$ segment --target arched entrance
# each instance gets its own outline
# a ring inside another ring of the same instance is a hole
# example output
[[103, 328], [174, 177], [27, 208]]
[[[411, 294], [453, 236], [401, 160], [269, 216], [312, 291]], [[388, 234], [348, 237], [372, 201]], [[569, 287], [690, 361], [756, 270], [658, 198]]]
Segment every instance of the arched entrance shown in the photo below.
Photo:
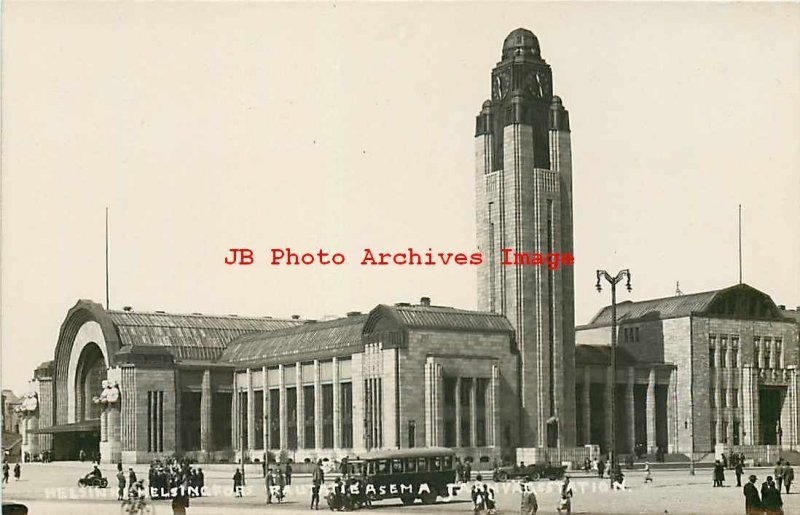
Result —
[[[84, 346], [80, 353], [75, 370], [75, 382], [72, 386], [75, 394], [75, 430], [54, 434], [53, 448], [56, 459], [78, 460], [82, 457], [88, 461], [94, 459], [99, 452], [100, 444], [99, 424], [102, 408], [100, 404], [93, 402], [93, 397], [98, 396], [102, 391], [102, 382], [107, 378], [107, 367], [102, 350], [97, 343], [91, 342]], [[85, 422], [96, 422], [96, 424], [89, 424]]]

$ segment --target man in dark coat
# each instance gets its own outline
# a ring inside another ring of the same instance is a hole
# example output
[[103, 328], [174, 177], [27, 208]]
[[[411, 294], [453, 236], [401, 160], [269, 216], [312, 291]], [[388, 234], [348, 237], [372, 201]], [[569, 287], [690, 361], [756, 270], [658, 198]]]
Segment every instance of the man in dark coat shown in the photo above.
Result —
[[741, 461], [737, 459], [735, 467], [735, 471], [737, 482], [737, 487], [741, 487], [741, 478], [743, 474], [743, 465]]
[[775, 482], [771, 476], [767, 476], [767, 481], [762, 484], [761, 492], [762, 506], [766, 515], [782, 515], [783, 513], [782, 506], [783, 504], [780, 492]]
[[784, 462], [783, 480], [785, 489], [787, 494], [789, 494], [791, 485], [794, 479], [794, 471], [789, 462]]
[[233, 477], [233, 488], [234, 492], [237, 497], [242, 497], [242, 474], [239, 468], [237, 468]]
[[714, 481], [713, 486], [716, 487], [722, 487], [725, 479], [724, 476], [724, 468], [720, 461], [716, 460], [714, 467], [713, 478]]
[[756, 475], [750, 475], [748, 483], [746, 483], [743, 489], [743, 493], [745, 497], [745, 505], [746, 515], [763, 515], [762, 505], [758, 490], [755, 484], [757, 479]]

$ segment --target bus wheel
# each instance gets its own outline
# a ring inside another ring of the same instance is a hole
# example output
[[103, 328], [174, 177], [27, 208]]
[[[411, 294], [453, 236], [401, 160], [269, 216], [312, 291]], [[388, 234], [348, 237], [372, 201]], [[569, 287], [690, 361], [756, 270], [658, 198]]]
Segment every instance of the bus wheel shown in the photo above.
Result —
[[535, 481], [541, 478], [539, 471], [536, 471], [531, 474], [531, 477], [534, 482]]
[[415, 500], [415, 496], [410, 496], [406, 495], [401, 497], [401, 500], [404, 505], [409, 505], [413, 504]]
[[427, 492], [423, 494], [422, 493], [421, 499], [424, 505], [425, 504], [432, 504], [436, 502], [437, 498], [437, 497], [436, 493], [432, 492]]
[[497, 476], [497, 480], [502, 482], [508, 480], [508, 476], [507, 472], [503, 471], [500, 471]]

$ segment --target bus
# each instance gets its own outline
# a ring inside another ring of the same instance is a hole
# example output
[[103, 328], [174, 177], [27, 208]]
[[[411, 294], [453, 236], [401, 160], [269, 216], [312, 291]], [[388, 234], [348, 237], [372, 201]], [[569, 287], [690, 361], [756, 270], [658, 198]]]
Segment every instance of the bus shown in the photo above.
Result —
[[346, 474], [361, 480], [364, 486], [364, 494], [371, 500], [398, 498], [406, 505], [414, 503], [419, 498], [423, 504], [432, 504], [440, 497], [449, 496], [448, 484], [455, 484], [455, 453], [452, 449], [437, 447], [419, 448], [373, 451], [355, 459], [348, 460]]

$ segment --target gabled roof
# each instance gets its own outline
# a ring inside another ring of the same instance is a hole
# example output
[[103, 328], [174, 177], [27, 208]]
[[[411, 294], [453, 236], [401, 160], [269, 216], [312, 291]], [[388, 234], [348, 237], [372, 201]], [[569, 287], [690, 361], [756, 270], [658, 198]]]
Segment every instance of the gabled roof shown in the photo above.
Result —
[[220, 356], [220, 361], [234, 364], [257, 363], [265, 365], [287, 361], [289, 357], [300, 361], [307, 358], [319, 359], [363, 350], [361, 334], [368, 315], [355, 315], [328, 321], [308, 323], [300, 326], [250, 334], [236, 338]]
[[393, 306], [387, 305], [380, 305], [371, 311], [370, 317], [365, 326], [365, 332], [372, 332], [381, 318], [388, 318], [406, 328], [421, 328], [428, 329], [500, 332], [514, 332], [513, 327], [505, 316], [497, 313], [467, 310], [442, 306], [431, 306], [398, 304]]
[[[739, 284], [728, 288], [704, 292], [635, 302], [627, 301], [617, 303], [617, 322], [639, 319], [663, 319], [685, 317], [695, 313], [709, 316], [732, 317], [748, 319], [786, 320], [780, 311], [768, 295], [746, 284]], [[587, 325], [579, 327], [580, 329], [611, 325], [611, 306], [605, 306]]]
[[230, 342], [242, 335], [254, 332], [266, 331], [300, 325], [303, 321], [282, 319], [194, 314], [177, 314], [161, 312], [142, 312], [109, 310], [106, 313], [116, 329], [122, 346], [165, 346], [176, 358], [212, 360], [218, 358]]

